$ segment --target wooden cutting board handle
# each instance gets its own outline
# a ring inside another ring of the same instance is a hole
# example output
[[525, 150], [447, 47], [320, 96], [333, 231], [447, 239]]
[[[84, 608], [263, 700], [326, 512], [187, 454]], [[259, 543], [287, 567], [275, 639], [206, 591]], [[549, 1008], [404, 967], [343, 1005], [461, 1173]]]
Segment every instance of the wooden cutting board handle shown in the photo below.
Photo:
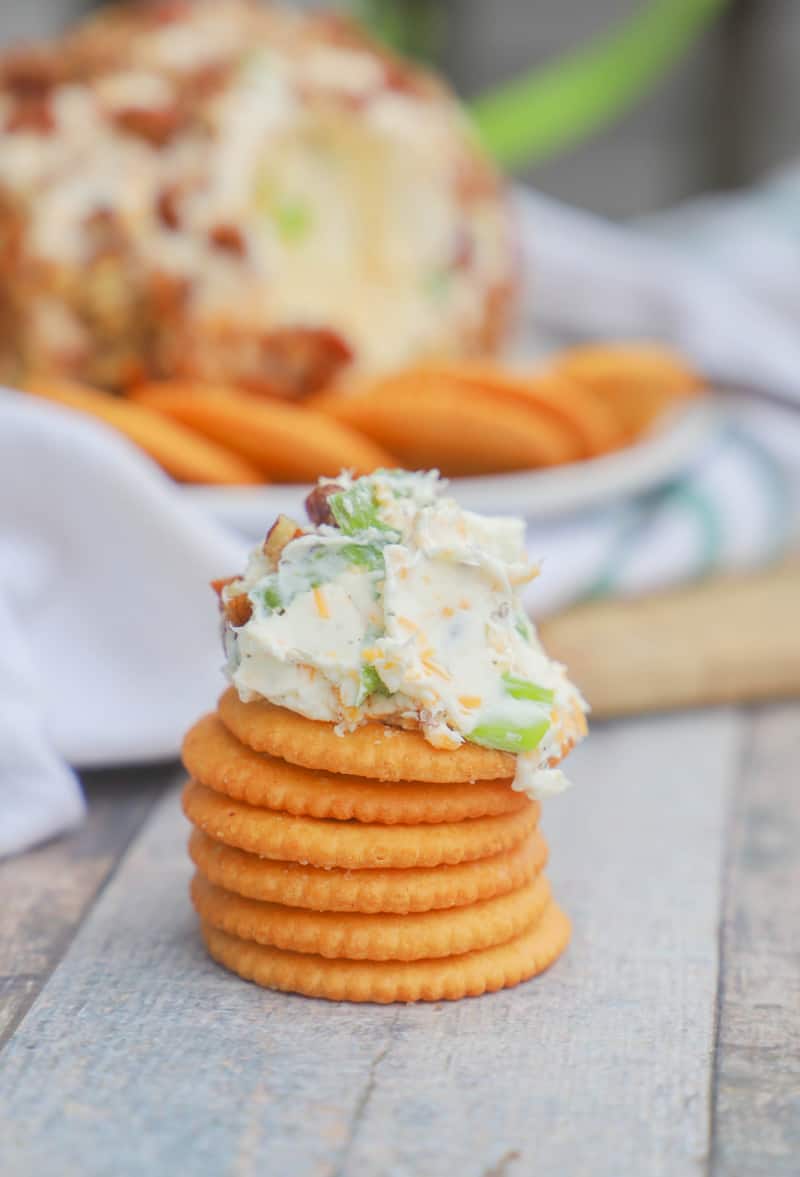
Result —
[[757, 574], [719, 577], [680, 590], [640, 599], [586, 603], [539, 624], [539, 632], [549, 654], [568, 665], [571, 678], [583, 689], [596, 718], [649, 711], [800, 695], [800, 562], [793, 561]]

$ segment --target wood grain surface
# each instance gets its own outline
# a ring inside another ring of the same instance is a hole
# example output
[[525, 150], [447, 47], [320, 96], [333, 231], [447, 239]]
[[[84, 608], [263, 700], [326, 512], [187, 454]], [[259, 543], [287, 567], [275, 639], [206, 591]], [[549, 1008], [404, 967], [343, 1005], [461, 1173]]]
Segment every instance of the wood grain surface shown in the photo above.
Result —
[[719, 577], [674, 591], [629, 601], [618, 599], [586, 603], [544, 623], [539, 630], [548, 651], [570, 667], [570, 674], [590, 699], [595, 717], [627, 715], [647, 711], [800, 696], [800, 563], [793, 562], [756, 574]]
[[4, 1049], [0, 1071], [0, 1172], [35, 1177], [176, 1172], [183, 1174], [471, 1175], [546, 1173], [655, 1177], [702, 1173], [708, 1160], [724, 831], [728, 790], [738, 774], [745, 728], [737, 712], [723, 711], [602, 726], [575, 758], [576, 789], [547, 805], [543, 824], [552, 847], [553, 888], [575, 921], [574, 941], [566, 956], [549, 974], [514, 991], [450, 1005], [351, 1007], [261, 991], [221, 971], [204, 957], [186, 895], [185, 829], [174, 792], [164, 799], [122, 861], [31, 1010]]
[[746, 757], [735, 786], [728, 843], [722, 933], [723, 988], [721, 998], [715, 1081], [715, 1103], [712, 1177], [796, 1177], [800, 1170], [800, 708], [788, 706], [769, 710], [754, 720]]
[[66, 948], [75, 929], [170, 778], [174, 777], [175, 766], [122, 771], [87, 773], [82, 779], [89, 803], [89, 815], [83, 826], [74, 834], [49, 843], [28, 854], [0, 860], [0, 1046], [19, 1021]]

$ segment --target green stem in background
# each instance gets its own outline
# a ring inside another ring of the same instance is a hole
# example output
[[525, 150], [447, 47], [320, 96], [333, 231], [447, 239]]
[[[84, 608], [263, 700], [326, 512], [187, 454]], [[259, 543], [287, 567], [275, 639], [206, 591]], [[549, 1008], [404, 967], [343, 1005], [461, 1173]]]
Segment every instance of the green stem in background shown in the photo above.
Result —
[[501, 165], [511, 168], [527, 165], [568, 147], [608, 122], [639, 99], [670, 68], [722, 9], [729, 0], [653, 0], [621, 27], [562, 58], [495, 89], [472, 101], [471, 113], [485, 146]]
[[445, 21], [444, 3], [440, 0], [351, 0], [350, 6], [354, 16], [378, 38], [397, 52], [405, 56], [430, 65], [434, 62], [441, 44]]

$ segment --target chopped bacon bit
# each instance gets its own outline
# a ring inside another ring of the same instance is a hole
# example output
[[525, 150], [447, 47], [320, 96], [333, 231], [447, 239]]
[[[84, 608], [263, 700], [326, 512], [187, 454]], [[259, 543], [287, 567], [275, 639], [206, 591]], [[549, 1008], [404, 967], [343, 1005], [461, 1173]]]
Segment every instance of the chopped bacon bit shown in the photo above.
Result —
[[232, 626], [237, 627], [244, 625], [250, 618], [252, 614], [252, 605], [247, 594], [241, 593], [230, 599], [225, 604], [223, 613]]
[[93, 263], [107, 257], [115, 257], [120, 255], [126, 247], [126, 235], [121, 219], [111, 208], [101, 207], [96, 209], [85, 218], [84, 225], [87, 241], [89, 260]]
[[6, 131], [10, 133], [21, 132], [31, 132], [37, 134], [48, 135], [54, 131], [56, 122], [48, 96], [44, 95], [24, 99], [18, 102], [6, 121]]
[[217, 248], [230, 253], [238, 257], [244, 257], [246, 252], [246, 244], [242, 232], [234, 225], [227, 223], [219, 223], [211, 228], [209, 232], [209, 241]]
[[470, 267], [474, 259], [475, 245], [472, 233], [461, 225], [455, 232], [451, 262], [454, 269], [462, 270]]
[[177, 104], [160, 108], [128, 107], [117, 111], [114, 116], [115, 123], [122, 129], [147, 141], [155, 147], [161, 147], [170, 141], [187, 120]]
[[305, 499], [305, 509], [310, 521], [316, 525], [326, 524], [335, 525], [335, 520], [328, 501], [331, 496], [342, 491], [343, 487], [336, 483], [331, 483], [316, 487]]
[[384, 83], [387, 89], [412, 96], [423, 96], [430, 90], [430, 83], [421, 71], [404, 60], [387, 53], [383, 62], [384, 74]]
[[313, 590], [313, 594], [316, 607], [318, 614], [324, 619], [330, 619], [330, 612], [324, 592], [321, 587], [317, 586]]
[[232, 74], [233, 68], [230, 62], [215, 62], [200, 66], [185, 77], [183, 81], [183, 93], [185, 98], [189, 103], [202, 101], [210, 97], [224, 86]]
[[153, 270], [149, 276], [148, 285], [148, 290], [154, 310], [164, 323], [168, 318], [174, 320], [182, 311], [190, 294], [190, 284], [188, 280], [159, 270]]
[[161, 190], [156, 199], [156, 211], [159, 219], [164, 226], [172, 230], [178, 229], [180, 221], [178, 209], [179, 190], [174, 184]]
[[39, 96], [56, 86], [62, 75], [62, 68], [54, 52], [46, 49], [33, 47], [23, 47], [6, 53], [0, 71], [0, 85], [16, 95]]
[[189, 0], [152, 0], [148, 7], [148, 14], [154, 23], [165, 24], [171, 23], [188, 18], [191, 14], [192, 6]]

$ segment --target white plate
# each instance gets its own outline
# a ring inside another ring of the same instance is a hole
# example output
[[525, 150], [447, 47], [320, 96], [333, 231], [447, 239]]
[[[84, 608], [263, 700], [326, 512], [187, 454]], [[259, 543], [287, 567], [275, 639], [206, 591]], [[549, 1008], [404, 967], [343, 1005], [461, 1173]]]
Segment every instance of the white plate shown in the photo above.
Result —
[[[681, 474], [695, 458], [717, 428], [719, 420], [717, 407], [709, 397], [672, 411], [660, 419], [653, 430], [625, 449], [592, 459], [551, 468], [504, 474], [450, 479], [449, 491], [465, 508], [493, 514], [519, 514], [530, 520], [551, 519], [651, 490]], [[292, 484], [276, 484], [262, 487], [183, 486], [182, 493], [218, 521], [255, 537], [263, 532], [279, 512], [302, 517], [302, 503], [311, 486]]]

